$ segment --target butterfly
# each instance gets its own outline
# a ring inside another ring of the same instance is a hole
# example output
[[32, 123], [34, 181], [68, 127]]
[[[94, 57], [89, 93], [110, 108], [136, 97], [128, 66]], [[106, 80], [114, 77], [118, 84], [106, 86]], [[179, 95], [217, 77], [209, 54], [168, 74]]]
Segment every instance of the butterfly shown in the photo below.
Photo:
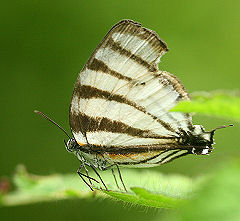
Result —
[[[69, 120], [72, 133], [72, 138], [64, 131], [70, 139], [65, 144], [68, 151], [74, 153], [82, 163], [77, 173], [87, 185], [93, 190], [93, 181], [100, 182], [89, 176], [86, 166], [91, 167], [95, 172], [103, 184], [108, 189], [96, 169], [103, 170], [112, 169], [115, 180], [114, 167], [118, 170], [123, 186], [126, 190], [120, 171], [119, 166], [132, 167], [148, 167], [160, 165], [189, 154], [202, 155], [209, 155], [213, 148], [213, 137], [215, 130], [226, 126], [220, 127], [208, 132], [200, 125], [192, 125], [191, 114], [175, 112], [168, 112], [180, 101], [190, 99], [189, 95], [178, 78], [170, 73], [158, 69], [158, 64], [162, 55], [169, 51], [166, 43], [153, 31], [143, 27], [140, 23], [129, 20], [122, 20], [113, 26], [97, 47], [83, 68], [78, 77], [74, 87], [69, 112]], [[35, 111], [51, 121], [53, 121], [40, 112]], [[82, 173], [81, 169], [85, 170], [86, 174]]]

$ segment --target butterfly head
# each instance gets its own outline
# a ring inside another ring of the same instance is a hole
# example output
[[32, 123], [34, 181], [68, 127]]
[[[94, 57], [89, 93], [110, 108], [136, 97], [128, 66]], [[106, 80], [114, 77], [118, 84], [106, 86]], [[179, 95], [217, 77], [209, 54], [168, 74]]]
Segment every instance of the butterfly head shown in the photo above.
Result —
[[75, 152], [76, 151], [78, 146], [79, 146], [74, 138], [68, 138], [70, 139], [66, 142], [64, 139], [65, 146], [67, 150], [67, 151], [71, 152]]

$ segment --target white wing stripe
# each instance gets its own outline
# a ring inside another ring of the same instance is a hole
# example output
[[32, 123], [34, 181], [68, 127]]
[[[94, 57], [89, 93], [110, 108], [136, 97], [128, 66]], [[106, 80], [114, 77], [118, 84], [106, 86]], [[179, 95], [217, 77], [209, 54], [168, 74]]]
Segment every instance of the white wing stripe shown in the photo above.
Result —
[[86, 139], [81, 132], [76, 132], [78, 133], [74, 132], [73, 131], [74, 135], [74, 136], [78, 144], [87, 144], [87, 140]]
[[113, 40], [118, 43], [125, 49], [129, 51], [133, 54], [140, 57], [144, 60], [150, 63], [151, 63], [157, 60], [157, 59], [160, 55], [159, 54], [149, 43], [150, 39], [147, 40], [141, 39], [139, 37], [124, 33], [113, 33], [112, 36]]
[[136, 78], [140, 75], [141, 75], [145, 74], [149, 72], [148, 68], [147, 68], [135, 61], [129, 57], [119, 53], [108, 47], [104, 48], [100, 48], [95, 55], [95, 58], [103, 62], [108, 65], [109, 68], [121, 74], [131, 78]]
[[[86, 69], [81, 73], [83, 80], [81, 81], [81, 85], [87, 85], [105, 91], [109, 91], [107, 92], [123, 95], [118, 92], [118, 91], [120, 88], [124, 88], [128, 90], [126, 91], [129, 91], [128, 87], [129, 83], [128, 81], [120, 79], [107, 73], [99, 71], [95, 71], [87, 69]], [[108, 82], [107, 84], [105, 83]]]
[[163, 164], [171, 160], [172, 159], [177, 157], [188, 152], [188, 150], [181, 150], [176, 153], [172, 155], [171, 155], [162, 161], [161, 160], [161, 164]]
[[85, 99], [81, 98], [80, 101], [81, 105], [77, 109], [73, 108], [73, 113], [77, 114], [81, 112], [90, 117], [98, 118], [97, 117], [110, 119], [114, 121], [119, 121], [128, 125], [132, 127], [138, 128], [142, 130], [149, 130], [159, 135], [163, 134], [169, 136], [177, 136], [177, 134], [170, 131], [165, 128], [159, 123], [150, 116], [143, 112], [138, 110], [130, 105], [113, 101], [97, 98]]
[[126, 146], [142, 145], [161, 144], [165, 144], [172, 143], [172, 140], [170, 139], [161, 139], [143, 138], [133, 137], [127, 134], [118, 133], [114, 133], [105, 131], [94, 131], [92, 132], [88, 132], [86, 133], [88, 142], [91, 144], [97, 145], [110, 146], [113, 148], [112, 146], [121, 146], [121, 143], [125, 144], [123, 145]]
[[[86, 68], [82, 73], [82, 78], [85, 80], [82, 80], [81, 84], [90, 86], [113, 94], [120, 95], [131, 101], [138, 102], [140, 106], [145, 107], [147, 111], [155, 116], [159, 117], [163, 114], [168, 110], [174, 106], [179, 95], [176, 91], [173, 90], [171, 85], [165, 86], [162, 84], [152, 76], [144, 76], [143, 79], [139, 78], [139, 82], [144, 82], [147, 84], [143, 87], [139, 86], [134, 86], [129, 82], [125, 80], [121, 80], [113, 76], [103, 72], [97, 71], [98, 72], [87, 69]], [[108, 84], [104, 83], [108, 81]]]

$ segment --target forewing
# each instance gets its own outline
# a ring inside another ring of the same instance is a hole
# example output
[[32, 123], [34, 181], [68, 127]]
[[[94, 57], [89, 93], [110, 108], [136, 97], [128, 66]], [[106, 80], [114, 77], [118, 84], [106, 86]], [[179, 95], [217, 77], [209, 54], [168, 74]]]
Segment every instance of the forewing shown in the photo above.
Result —
[[70, 125], [75, 138], [78, 143], [106, 146], [122, 146], [162, 144], [173, 143], [179, 135], [181, 128], [186, 131], [192, 127], [191, 117], [185, 114], [168, 112], [171, 108], [175, 106], [179, 100], [188, 99], [188, 95], [184, 88], [177, 78], [169, 73], [158, 70], [158, 63], [162, 55], [168, 50], [166, 44], [158, 37], [156, 33], [143, 27], [138, 23], [128, 20], [123, 20], [114, 26], [96, 49], [88, 61], [79, 75], [73, 92], [70, 110]]

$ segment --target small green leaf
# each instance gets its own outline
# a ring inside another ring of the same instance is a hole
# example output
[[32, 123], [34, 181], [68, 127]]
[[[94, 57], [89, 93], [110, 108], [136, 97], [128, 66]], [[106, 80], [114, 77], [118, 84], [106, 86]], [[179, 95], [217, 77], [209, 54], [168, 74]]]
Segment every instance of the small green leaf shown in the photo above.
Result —
[[152, 193], [142, 188], [132, 187], [131, 189], [138, 197], [146, 200], [150, 202], [148, 203], [154, 204], [151, 206], [156, 205], [153, 207], [166, 208], [174, 208], [179, 207], [182, 203], [183, 205], [184, 200], [176, 198], [170, 197], [165, 196], [161, 194]]
[[192, 94], [192, 101], [184, 101], [180, 102], [177, 106], [172, 109], [171, 111], [182, 112], [192, 112], [204, 114], [232, 119], [239, 121], [240, 121], [240, 96], [239, 92], [214, 92], [210, 93], [204, 92], [196, 92]]
[[164, 196], [165, 195], [154, 193], [152, 193], [148, 191], [143, 188], [136, 187], [132, 187], [131, 189], [135, 194], [128, 193], [124, 193], [109, 191], [110, 192], [105, 191], [106, 194], [117, 199], [117, 200], [121, 200], [130, 203], [137, 205], [148, 206], [146, 207], [165, 208], [169, 209], [172, 208], [176, 208], [180, 206], [184, 201], [176, 198]]

